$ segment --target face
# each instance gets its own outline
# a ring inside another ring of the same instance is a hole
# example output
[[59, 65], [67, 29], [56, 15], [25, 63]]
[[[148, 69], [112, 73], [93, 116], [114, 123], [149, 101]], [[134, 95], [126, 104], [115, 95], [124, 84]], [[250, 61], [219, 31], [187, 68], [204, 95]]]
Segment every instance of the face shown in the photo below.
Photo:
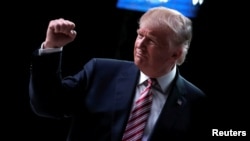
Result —
[[135, 64], [139, 67], [139, 69], [147, 75], [151, 77], [158, 77], [162, 75], [163, 75], [171, 70], [175, 63], [176, 58], [172, 55], [174, 55], [174, 51], [169, 46], [167, 40], [167, 33], [158, 28], [150, 28], [145, 26], [141, 26], [137, 31], [137, 37], [134, 46], [134, 60]]

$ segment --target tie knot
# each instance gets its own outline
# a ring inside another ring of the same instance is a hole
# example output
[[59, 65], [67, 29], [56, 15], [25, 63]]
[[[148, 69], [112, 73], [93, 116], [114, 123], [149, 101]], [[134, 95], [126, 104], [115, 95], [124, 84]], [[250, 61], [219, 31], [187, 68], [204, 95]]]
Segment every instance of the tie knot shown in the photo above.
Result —
[[150, 78], [146, 80], [144, 84], [146, 85], [144, 86], [151, 87], [156, 90], [162, 93], [164, 93], [159, 84], [156, 78]]
[[145, 80], [145, 85], [148, 86], [152, 86], [156, 84], [157, 80], [154, 78], [148, 78], [146, 82]]

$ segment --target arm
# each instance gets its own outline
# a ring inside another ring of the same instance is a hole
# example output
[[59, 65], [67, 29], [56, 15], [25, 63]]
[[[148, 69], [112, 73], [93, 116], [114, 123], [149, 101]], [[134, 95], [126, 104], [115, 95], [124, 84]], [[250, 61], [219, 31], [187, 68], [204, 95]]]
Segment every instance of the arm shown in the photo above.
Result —
[[62, 19], [55, 19], [57, 20], [52, 20], [49, 24], [47, 31], [46, 38], [42, 45], [42, 47], [33, 54], [31, 69], [30, 81], [29, 90], [31, 106], [35, 113], [41, 116], [50, 117], [63, 117], [65, 113], [66, 104], [65, 103], [65, 90], [63, 90], [60, 70], [61, 52], [62, 47], [71, 42], [75, 39], [76, 33], [74, 30], [75, 24], [69, 21]]

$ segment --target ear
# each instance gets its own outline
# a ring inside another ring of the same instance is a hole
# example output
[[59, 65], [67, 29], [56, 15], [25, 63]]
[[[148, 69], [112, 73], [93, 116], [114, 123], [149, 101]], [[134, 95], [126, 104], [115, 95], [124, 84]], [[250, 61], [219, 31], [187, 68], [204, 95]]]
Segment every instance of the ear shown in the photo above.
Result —
[[182, 48], [179, 48], [177, 49], [173, 52], [172, 57], [175, 61], [176, 60], [181, 57], [183, 52]]

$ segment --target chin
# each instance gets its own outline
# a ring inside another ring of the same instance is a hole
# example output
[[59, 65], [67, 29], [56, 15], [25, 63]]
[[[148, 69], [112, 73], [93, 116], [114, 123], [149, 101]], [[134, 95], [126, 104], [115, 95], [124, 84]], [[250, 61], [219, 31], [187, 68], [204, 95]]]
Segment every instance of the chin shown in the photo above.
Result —
[[137, 67], [141, 70], [144, 68], [145, 68], [145, 64], [142, 60], [137, 58], [137, 60], [136, 58], [134, 62]]
[[134, 57], [134, 63], [138, 66], [142, 64], [142, 60], [138, 57]]

